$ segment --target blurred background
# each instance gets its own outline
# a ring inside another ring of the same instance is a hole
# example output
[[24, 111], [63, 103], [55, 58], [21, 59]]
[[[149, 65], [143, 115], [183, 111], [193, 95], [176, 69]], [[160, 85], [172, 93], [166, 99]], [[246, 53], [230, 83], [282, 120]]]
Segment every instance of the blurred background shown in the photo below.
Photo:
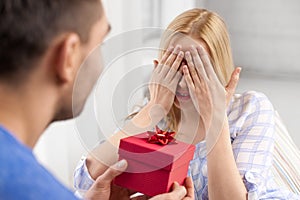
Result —
[[[221, 15], [227, 24], [231, 39], [235, 65], [243, 68], [242, 74], [237, 93], [252, 90], [263, 92], [267, 95], [281, 116], [297, 146], [300, 147], [300, 104], [300, 4], [300, 0], [254, 0], [250, 1], [246, 0], [150, 0], [146, 1], [136, 0], [123, 1], [119, 0], [103, 0], [106, 12], [112, 27], [112, 31], [107, 40], [127, 31], [149, 27], [155, 27], [166, 28], [170, 21], [185, 10], [196, 7], [206, 8], [216, 12]], [[85, 109], [91, 111], [85, 111], [78, 119], [52, 124], [42, 137], [34, 150], [39, 160], [62, 182], [72, 189], [73, 177], [73, 172], [80, 157], [88, 152], [101, 138], [98, 133], [97, 119], [111, 115], [111, 110], [107, 108], [101, 109], [101, 116], [97, 116], [93, 111], [93, 98], [96, 96], [92, 94]], [[105, 98], [112, 88], [107, 87], [97, 94], [97, 87], [95, 93], [104, 101], [108, 102], [113, 101], [117, 108], [114, 112], [118, 121], [128, 115], [128, 101], [124, 100], [133, 79], [126, 79], [119, 89], [121, 93], [113, 99]], [[160, 34], [147, 34], [140, 38], [133, 38], [143, 44], [159, 45]], [[108, 119], [104, 126], [104, 130], [110, 133], [117, 129], [116, 120]], [[115, 49], [124, 49], [137, 41], [128, 40], [113, 44]], [[150, 63], [155, 57], [150, 52], [148, 57], [137, 57], [144, 63]], [[124, 73], [125, 68], [121, 67], [117, 70], [113, 71], [115, 78]], [[105, 79], [107, 85], [113, 87], [111, 78]], [[128, 61], [124, 60], [118, 64], [126, 66]], [[108, 56], [108, 53], [103, 52], [104, 58]], [[150, 72], [141, 72], [147, 74]]]

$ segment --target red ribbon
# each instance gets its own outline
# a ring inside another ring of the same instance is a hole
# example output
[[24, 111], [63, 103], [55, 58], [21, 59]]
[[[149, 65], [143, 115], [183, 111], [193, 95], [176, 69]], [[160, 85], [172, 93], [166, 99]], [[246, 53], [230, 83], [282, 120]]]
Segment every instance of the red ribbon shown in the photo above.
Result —
[[148, 140], [149, 143], [165, 145], [173, 141], [175, 141], [174, 135], [175, 137], [175, 132], [171, 132], [160, 130], [156, 125], [155, 129], [156, 127], [156, 132], [154, 134], [150, 135], [149, 139]]

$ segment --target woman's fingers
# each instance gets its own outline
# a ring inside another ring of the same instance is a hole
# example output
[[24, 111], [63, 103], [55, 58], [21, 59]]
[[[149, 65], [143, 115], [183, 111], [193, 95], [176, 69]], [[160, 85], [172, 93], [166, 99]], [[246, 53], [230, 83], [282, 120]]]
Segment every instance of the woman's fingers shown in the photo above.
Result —
[[229, 104], [230, 100], [236, 89], [238, 83], [241, 70], [240, 66], [239, 68], [238, 66], [233, 72], [231, 76], [231, 78], [229, 82], [225, 88], [227, 94], [226, 95], [227, 105]]
[[[168, 66], [172, 66], [172, 64], [175, 60], [177, 56], [181, 49], [181, 46], [177, 45], [171, 55], [169, 55], [169, 56], [164, 64], [164, 65]], [[162, 63], [163, 65], [163, 62]]]
[[178, 70], [182, 61], [184, 57], [184, 53], [181, 51], [180, 51], [177, 56], [174, 62], [173, 63], [171, 68], [175, 70], [176, 72]]
[[179, 81], [182, 76], [178, 69], [183, 58], [184, 57], [183, 52], [180, 52], [181, 46], [177, 46], [170, 54], [170, 47], [164, 55], [162, 60], [160, 61], [158, 65], [154, 70], [152, 74], [149, 86], [150, 96], [150, 101], [152, 101], [156, 104], [160, 104], [164, 109], [167, 113], [169, 111], [174, 101], [175, 92]]
[[[194, 105], [197, 111], [200, 113], [199, 105], [198, 104], [197, 99], [194, 98], [197, 98], [196, 89], [197, 85], [196, 87], [192, 79], [188, 66], [184, 65], [183, 68], [184, 77], [187, 84], [190, 95], [194, 103]], [[200, 92], [200, 90], [197, 91]]]
[[172, 81], [174, 83], [176, 83], [176, 88], [177, 86], [177, 85], [182, 77], [182, 73], [179, 71], [178, 70], [176, 74], [175, 75], [175, 76]]
[[[164, 62], [164, 58], [160, 63], [161, 68], [159, 74], [160, 72], [163, 77], [166, 77], [169, 71], [171, 70], [172, 66], [172, 65], [175, 61], [178, 56], [179, 53], [181, 48], [178, 44], [170, 55], [168, 52], [167, 54], [169, 55], [167, 59]], [[173, 74], [174, 76], [174, 73]]]
[[172, 53], [174, 49], [173, 45], [172, 47], [171, 45], [165, 52], [163, 55], [163, 56], [157, 67], [154, 69], [158, 72], [156, 73], [160, 73], [164, 66], [164, 64]]
[[174, 49], [174, 48], [175, 47], [172, 46], [168, 47], [168, 48], [163, 55], [163, 56], [160, 62], [163, 63], [167, 62], [166, 61], [172, 53]]
[[230, 90], [233, 94], [234, 93], [239, 80], [239, 76], [241, 71], [241, 68], [239, 67], [237, 67], [233, 72], [231, 76], [231, 78], [229, 82], [226, 87], [226, 90], [227, 88], [229, 92]]
[[208, 53], [206, 52], [202, 46], [198, 46], [196, 47], [198, 54], [199, 54], [204, 67], [204, 69], [206, 72], [207, 76], [209, 80], [219, 81], [219, 79], [218, 79], [211, 63], [210, 60]]
[[205, 79], [209, 78], [207, 76], [206, 70], [205, 72], [204, 68], [203, 63], [199, 55], [199, 53], [195, 47], [193, 46], [191, 46], [191, 53], [193, 61], [194, 61], [196, 70], [200, 76], [201, 76]]
[[184, 57], [184, 53], [181, 51], [180, 51], [177, 56], [175, 60], [169, 70], [166, 76], [166, 80], [167, 79], [172, 81], [177, 72]]
[[191, 93], [192, 91], [190, 90], [194, 90], [195, 88], [195, 86], [190, 74], [189, 71], [188, 67], [185, 65], [184, 64], [183, 69], [184, 77], [188, 86], [188, 87], [190, 91]]
[[200, 85], [201, 79], [200, 81], [200, 76], [199, 76], [197, 71], [196, 71], [194, 63], [190, 52], [188, 50], [185, 54], [185, 59], [186, 57], [188, 67], [189, 69], [190, 75], [193, 81], [194, 85]]

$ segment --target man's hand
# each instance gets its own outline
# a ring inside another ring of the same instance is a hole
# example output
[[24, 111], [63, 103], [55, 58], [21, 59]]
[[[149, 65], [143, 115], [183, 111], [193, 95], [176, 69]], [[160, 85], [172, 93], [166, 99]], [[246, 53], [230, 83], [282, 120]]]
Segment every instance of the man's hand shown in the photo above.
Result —
[[[119, 197], [123, 196], [122, 199], [130, 199], [130, 196], [136, 192], [120, 189], [112, 190], [112, 182], [115, 177], [119, 175], [126, 170], [128, 164], [125, 160], [121, 160], [112, 166], [107, 169], [102, 175], [97, 178], [95, 182], [92, 186], [87, 192], [84, 199], [91, 200], [97, 199], [107, 200], [111, 198], [113, 199], [118, 196]], [[153, 200], [190, 200], [194, 199], [194, 187], [191, 178], [187, 177], [185, 181], [185, 186], [181, 186], [175, 182], [173, 186], [172, 191], [168, 193], [158, 195], [150, 199]], [[132, 199], [134, 200], [143, 199], [149, 199], [145, 196], [138, 197]], [[112, 195], [112, 192], [119, 193]]]
[[110, 198], [111, 192], [111, 184], [114, 178], [119, 175], [126, 170], [127, 166], [127, 161], [125, 160], [121, 160], [112, 166], [107, 169], [104, 173], [97, 178], [95, 182], [86, 194], [85, 199], [92, 200], [97, 199], [107, 200]]
[[145, 196], [139, 196], [132, 199], [133, 200], [148, 200], [146, 199], [153, 200], [194, 200], [194, 188], [193, 183], [190, 177], [187, 177], [185, 181], [185, 186], [181, 186], [176, 182], [174, 182], [173, 187], [171, 192], [163, 194], [158, 195], [153, 197], [149, 199], [149, 197]]
[[189, 200], [193, 200], [194, 198], [194, 188], [193, 183], [190, 177], [187, 177], [185, 181], [185, 186], [181, 186], [176, 182], [174, 182], [173, 187], [171, 192], [169, 193], [158, 195], [150, 199], [151, 200]]

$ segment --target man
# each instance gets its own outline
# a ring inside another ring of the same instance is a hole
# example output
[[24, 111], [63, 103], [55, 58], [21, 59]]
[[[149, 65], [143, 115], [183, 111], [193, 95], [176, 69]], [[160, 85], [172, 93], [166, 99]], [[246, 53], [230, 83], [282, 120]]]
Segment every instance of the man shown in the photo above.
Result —
[[[103, 41], [110, 28], [103, 10], [100, 0], [1, 0], [0, 5], [0, 131], [0, 199], [76, 199], [72, 192], [67, 189], [61, 184], [44, 168], [39, 164], [32, 153], [32, 149], [45, 129], [51, 122], [72, 118], [72, 103], [75, 107], [74, 116], [79, 115], [96, 79], [101, 72], [102, 68], [90, 68], [87, 73], [88, 77], [79, 97], [72, 101], [72, 91], [77, 73], [81, 64], [90, 51]], [[111, 195], [111, 181], [127, 168], [127, 162], [123, 160], [108, 168], [95, 182], [88, 192], [86, 198], [93, 199], [108, 199]], [[180, 199], [193, 194], [191, 182], [186, 188], [175, 183], [172, 192], [154, 197], [154, 199]]]

